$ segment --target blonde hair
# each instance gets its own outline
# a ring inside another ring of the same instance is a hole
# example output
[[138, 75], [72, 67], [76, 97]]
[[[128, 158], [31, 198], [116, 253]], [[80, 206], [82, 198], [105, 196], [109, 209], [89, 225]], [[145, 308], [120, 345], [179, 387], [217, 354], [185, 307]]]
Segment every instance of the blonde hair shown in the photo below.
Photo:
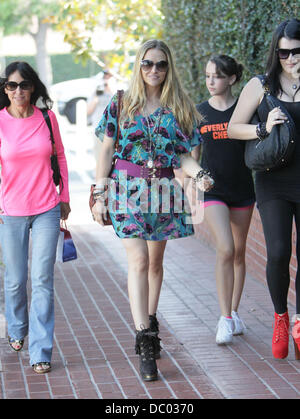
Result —
[[184, 90], [182, 86], [176, 70], [172, 54], [168, 46], [162, 41], [153, 39], [146, 42], [141, 46], [137, 53], [134, 65], [132, 78], [128, 90], [124, 93], [121, 121], [128, 119], [133, 120], [136, 112], [141, 111], [146, 104], [146, 94], [145, 85], [141, 73], [140, 63], [149, 49], [159, 49], [165, 54], [168, 62], [168, 69], [165, 80], [162, 85], [160, 100], [162, 107], [169, 108], [173, 113], [180, 127], [185, 134], [191, 134], [195, 124], [201, 122], [203, 118], [196, 109], [195, 105]]

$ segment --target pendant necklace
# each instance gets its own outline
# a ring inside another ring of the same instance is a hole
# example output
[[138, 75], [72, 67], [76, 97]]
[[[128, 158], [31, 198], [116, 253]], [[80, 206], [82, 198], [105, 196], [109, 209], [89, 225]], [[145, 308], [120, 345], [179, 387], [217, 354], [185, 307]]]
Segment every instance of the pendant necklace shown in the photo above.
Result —
[[[293, 101], [294, 102], [296, 94], [297, 94], [300, 89], [300, 83], [299, 85], [295, 83], [292, 83], [291, 87], [293, 91], [292, 97]], [[281, 87], [283, 93], [284, 92], [287, 96], [291, 96], [287, 94], [285, 90]]]
[[[150, 116], [148, 116], [145, 118], [147, 123], [147, 128], [149, 137], [149, 141], [150, 145], [148, 152], [149, 152], [149, 158], [146, 164], [149, 169], [152, 169], [154, 166], [154, 158], [152, 148], [152, 142], [153, 144], [152, 138], [150, 124], [151, 120]], [[155, 123], [153, 131], [153, 133], [154, 135], [156, 131], [158, 133], [160, 125], [162, 113], [162, 109], [161, 109]], [[158, 120], [158, 125], [157, 123]], [[154, 148], [155, 150], [155, 145]]]
[[[295, 97], [298, 92], [300, 89], [299, 79], [298, 82], [299, 83], [292, 82], [292, 80], [287, 78], [283, 76], [281, 82], [281, 88], [282, 92], [286, 94], [287, 96], [291, 96], [293, 100], [293, 102], [295, 101]], [[290, 88], [292, 89], [292, 95], [288, 94], [287, 93], [282, 87], [282, 81], [283, 83], [286, 79], [286, 81], [285, 85], [288, 82], [293, 84], [290, 84]]]
[[300, 88], [300, 84], [298, 87], [295, 83], [294, 85], [293, 83], [292, 88], [294, 91], [293, 98], [293, 102], [295, 101], [295, 97], [298, 92]]

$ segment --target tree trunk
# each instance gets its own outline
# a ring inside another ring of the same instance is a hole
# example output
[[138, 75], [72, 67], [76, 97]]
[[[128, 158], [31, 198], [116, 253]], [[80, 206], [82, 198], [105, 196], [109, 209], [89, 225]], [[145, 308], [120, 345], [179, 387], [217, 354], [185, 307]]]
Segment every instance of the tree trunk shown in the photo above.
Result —
[[40, 78], [46, 86], [48, 89], [52, 83], [53, 79], [52, 74], [52, 70], [50, 58], [47, 52], [46, 44], [47, 36], [47, 32], [50, 24], [42, 22], [42, 19], [39, 19], [38, 24], [38, 28], [37, 33], [33, 34], [32, 35], [34, 39], [36, 46], [36, 58], [37, 70]]

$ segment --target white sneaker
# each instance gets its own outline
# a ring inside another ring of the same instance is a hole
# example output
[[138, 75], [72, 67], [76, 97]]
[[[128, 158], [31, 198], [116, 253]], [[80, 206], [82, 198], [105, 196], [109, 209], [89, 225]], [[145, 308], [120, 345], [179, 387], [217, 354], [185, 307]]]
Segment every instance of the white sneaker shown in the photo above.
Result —
[[234, 323], [234, 329], [233, 336], [240, 335], [244, 334], [246, 327], [244, 323], [239, 316], [237, 312], [233, 311], [231, 312]]
[[220, 317], [217, 327], [216, 340], [217, 345], [221, 345], [231, 343], [233, 339], [234, 323], [233, 319], [229, 319], [223, 316]]

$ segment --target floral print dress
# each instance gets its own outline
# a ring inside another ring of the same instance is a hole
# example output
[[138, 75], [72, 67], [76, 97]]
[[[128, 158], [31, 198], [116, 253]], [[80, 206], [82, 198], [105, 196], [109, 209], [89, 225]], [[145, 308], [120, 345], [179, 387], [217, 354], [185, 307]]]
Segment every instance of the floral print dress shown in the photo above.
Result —
[[[174, 178], [152, 179], [138, 178], [127, 175], [126, 171], [114, 169], [110, 175], [111, 179], [108, 195], [109, 204], [108, 208], [115, 232], [121, 238], [138, 238], [157, 241], [185, 237], [194, 233], [188, 201], [179, 183]], [[170, 167], [174, 169], [180, 168], [180, 154], [191, 152], [192, 148], [201, 143], [202, 140], [198, 126], [194, 128], [191, 136], [185, 135], [181, 130], [171, 110], [159, 108], [147, 118], [137, 112], [133, 121], [126, 121], [120, 125], [119, 144], [114, 154], [114, 159], [126, 160], [137, 165], [145, 166], [151, 157], [156, 168], [165, 168]], [[95, 132], [102, 142], [104, 135], [115, 141], [117, 136], [117, 96], [115, 95], [106, 108]], [[151, 134], [151, 140], [149, 134], [149, 129]]]

